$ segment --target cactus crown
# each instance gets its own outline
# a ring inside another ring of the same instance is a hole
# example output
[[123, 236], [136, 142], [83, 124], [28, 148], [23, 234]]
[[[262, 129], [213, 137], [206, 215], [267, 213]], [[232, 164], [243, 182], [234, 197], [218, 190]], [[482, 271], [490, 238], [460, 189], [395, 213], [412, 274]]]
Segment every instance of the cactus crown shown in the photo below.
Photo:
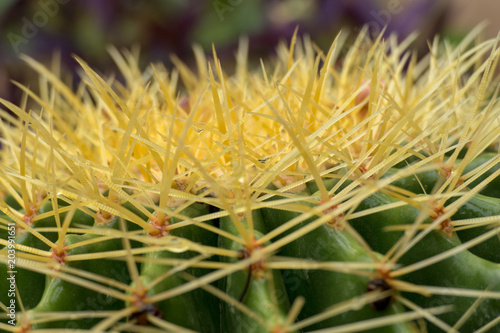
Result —
[[[484, 190], [499, 177], [500, 102], [494, 74], [500, 52], [497, 39], [476, 43], [477, 28], [457, 46], [433, 40], [429, 54], [419, 61], [410, 47], [415, 34], [398, 44], [395, 36], [368, 41], [365, 29], [349, 47], [343, 35], [338, 35], [327, 53], [320, 52], [310, 40], [293, 38], [289, 45], [279, 45], [275, 60], [249, 71], [246, 41], [241, 42], [234, 75], [226, 75], [214, 49], [212, 62], [195, 46], [196, 72], [174, 57], [175, 69], [169, 71], [159, 64], [140, 71], [135, 51], [109, 50], [125, 80], [101, 77], [78, 57], [83, 71], [81, 84], [73, 89], [62, 80], [57, 65], [50, 69], [27, 57], [22, 59], [41, 76], [38, 92], [16, 82], [25, 95], [20, 107], [1, 99], [0, 188], [4, 199], [0, 200], [1, 264], [8, 264], [9, 225], [16, 225], [16, 264], [30, 282], [43, 273], [52, 284], [58, 282], [69, 296], [76, 286], [91, 295], [78, 306], [61, 308], [48, 304], [57, 298], [48, 283], [35, 301], [24, 297], [20, 279], [17, 284], [17, 327], [0, 321], [0, 331], [23, 332], [45, 327], [144, 332], [198, 330], [197, 325], [169, 317], [163, 302], [177, 299], [186, 300], [195, 291], [208, 297], [255, 323], [262, 332], [293, 332], [318, 328], [343, 331], [359, 331], [416, 321], [417, 325], [403, 326], [408, 331], [432, 327], [452, 331], [467, 327], [498, 327], [499, 267], [494, 258], [476, 259], [491, 272], [484, 285], [454, 283], [412, 278], [431, 267], [446, 275], [448, 261], [489, 240], [498, 241], [498, 214], [493, 208], [478, 216], [456, 219], [456, 213], [482, 193], [494, 197]], [[354, 281], [363, 291], [334, 299], [312, 311], [307, 292], [291, 294], [286, 277], [294, 273], [302, 289], [310, 270], [324, 274], [312, 277], [325, 282], [334, 275], [340, 289], [343, 281]], [[367, 233], [356, 222], [381, 215], [391, 220], [382, 228]], [[260, 281], [270, 295], [266, 316], [252, 302]], [[440, 294], [468, 300], [458, 318], [445, 316], [453, 310]], [[234, 331], [223, 309], [215, 324], [216, 330]], [[322, 233], [336, 233], [325, 243], [346, 244], [323, 252]], [[433, 253], [419, 249], [433, 235], [440, 237]], [[486, 230], [466, 240], [457, 240], [457, 231]], [[469, 166], [488, 151], [497, 153], [474, 168]], [[484, 305], [485, 323], [474, 322], [475, 311]], [[292, 305], [282, 304], [278, 296], [284, 285]], [[347, 316], [362, 308], [373, 314], [354, 319]], [[8, 314], [8, 300], [0, 297], [0, 307]], [[368, 204], [376, 194], [385, 199], [375, 205]], [[176, 277], [180, 282], [167, 288], [162, 285]], [[437, 177], [431, 186], [426, 183], [428, 173]], [[297, 252], [300, 247], [311, 248], [305, 256]], [[241, 272], [244, 281], [231, 285]], [[391, 312], [378, 315], [391, 305]]]

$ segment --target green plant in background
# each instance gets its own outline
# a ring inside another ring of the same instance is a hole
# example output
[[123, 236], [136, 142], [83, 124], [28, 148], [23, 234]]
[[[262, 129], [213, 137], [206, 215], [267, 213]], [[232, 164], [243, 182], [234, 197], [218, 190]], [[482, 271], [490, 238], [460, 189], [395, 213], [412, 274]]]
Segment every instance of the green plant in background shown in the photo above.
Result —
[[363, 32], [351, 47], [340, 34], [325, 55], [306, 39], [279, 46], [276, 59], [248, 72], [246, 42], [241, 43], [234, 76], [227, 76], [214, 51], [214, 62], [209, 63], [196, 47], [197, 73], [178, 61], [172, 72], [157, 64], [141, 73], [134, 53], [111, 51], [125, 81], [99, 77], [84, 61], [77, 59], [85, 72], [81, 84], [73, 90], [59, 79], [57, 68], [47, 69], [29, 57], [23, 60], [41, 76], [38, 92], [17, 83], [26, 96], [19, 107], [2, 99], [1, 201], [0, 300], [2, 332], [62, 331], [117, 332], [419, 332], [500, 332], [500, 208], [498, 186], [500, 171], [500, 102], [494, 74], [500, 52], [496, 40], [477, 42], [477, 29], [455, 47], [433, 41], [429, 55], [418, 62], [409, 47], [415, 35], [398, 45], [395, 38], [368, 42]]

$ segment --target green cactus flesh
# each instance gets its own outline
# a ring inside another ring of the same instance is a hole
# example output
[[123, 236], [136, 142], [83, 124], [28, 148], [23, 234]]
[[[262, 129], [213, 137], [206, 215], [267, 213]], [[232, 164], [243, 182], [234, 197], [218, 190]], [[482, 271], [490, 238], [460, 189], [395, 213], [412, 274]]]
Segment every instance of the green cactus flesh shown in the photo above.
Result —
[[351, 47], [340, 34], [326, 55], [306, 40], [293, 39], [289, 47], [281, 45], [273, 62], [253, 71], [248, 70], [245, 40], [237, 55], [235, 75], [226, 75], [218, 60], [209, 63], [196, 47], [197, 74], [175, 57], [172, 73], [157, 64], [141, 74], [134, 53], [111, 50], [126, 83], [99, 76], [78, 58], [85, 73], [80, 87], [71, 90], [56, 74], [29, 57], [22, 58], [41, 76], [39, 93], [18, 84], [29, 100], [20, 107], [1, 99], [0, 200], [0, 332], [311, 332], [500, 332], [500, 101], [494, 73], [500, 53], [497, 41], [476, 42], [476, 30], [457, 47], [435, 41], [428, 56], [418, 61], [408, 49], [414, 36], [398, 44], [395, 39], [369, 41], [362, 32]]

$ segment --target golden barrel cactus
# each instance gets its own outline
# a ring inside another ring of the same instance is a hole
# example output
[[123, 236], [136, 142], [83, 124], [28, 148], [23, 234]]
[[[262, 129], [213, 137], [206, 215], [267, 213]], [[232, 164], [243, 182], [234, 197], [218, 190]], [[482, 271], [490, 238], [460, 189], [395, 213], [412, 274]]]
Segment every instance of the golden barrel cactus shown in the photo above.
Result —
[[25, 94], [19, 106], [1, 99], [0, 199], [0, 332], [281, 332], [500, 332], [500, 101], [495, 73], [500, 51], [498, 40], [478, 41], [476, 29], [457, 46], [434, 40], [427, 55], [419, 60], [410, 47], [415, 35], [400, 43], [395, 38], [368, 40], [364, 30], [350, 46], [340, 34], [324, 54], [307, 37], [279, 45], [275, 58], [254, 67], [248, 64], [247, 43], [243, 40], [236, 56], [234, 74], [220, 62], [214, 49], [212, 62], [196, 47], [196, 71], [174, 57], [175, 68], [169, 71], [159, 64], [140, 70], [137, 52], [110, 50], [124, 80], [99, 75], [80, 59], [82, 83], [73, 88], [56, 65], [49, 69], [29, 57], [22, 59], [39, 74], [39, 88], [16, 84]]

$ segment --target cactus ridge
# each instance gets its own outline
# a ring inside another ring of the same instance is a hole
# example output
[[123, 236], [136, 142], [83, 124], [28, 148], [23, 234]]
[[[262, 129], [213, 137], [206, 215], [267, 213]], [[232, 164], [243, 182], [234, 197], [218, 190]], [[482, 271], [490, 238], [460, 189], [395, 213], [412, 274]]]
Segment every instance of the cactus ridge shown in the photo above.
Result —
[[279, 44], [276, 59], [249, 70], [246, 40], [242, 39], [233, 74], [228, 74], [214, 51], [211, 61], [195, 46], [196, 71], [173, 56], [175, 68], [169, 71], [159, 63], [140, 71], [137, 52], [109, 49], [124, 80], [99, 76], [81, 58], [81, 83], [73, 88], [56, 63], [51, 69], [24, 55], [22, 60], [41, 77], [37, 91], [16, 82], [25, 95], [19, 106], [0, 98], [0, 116], [0, 332], [272, 332], [500, 332], [500, 103], [496, 73], [500, 50], [497, 40], [479, 41], [480, 26], [455, 47], [435, 38], [426, 57], [419, 60], [411, 48], [416, 34], [399, 43], [396, 37], [369, 39], [365, 28], [351, 43], [340, 33], [325, 54], [308, 39], [293, 37], [289, 45]]

